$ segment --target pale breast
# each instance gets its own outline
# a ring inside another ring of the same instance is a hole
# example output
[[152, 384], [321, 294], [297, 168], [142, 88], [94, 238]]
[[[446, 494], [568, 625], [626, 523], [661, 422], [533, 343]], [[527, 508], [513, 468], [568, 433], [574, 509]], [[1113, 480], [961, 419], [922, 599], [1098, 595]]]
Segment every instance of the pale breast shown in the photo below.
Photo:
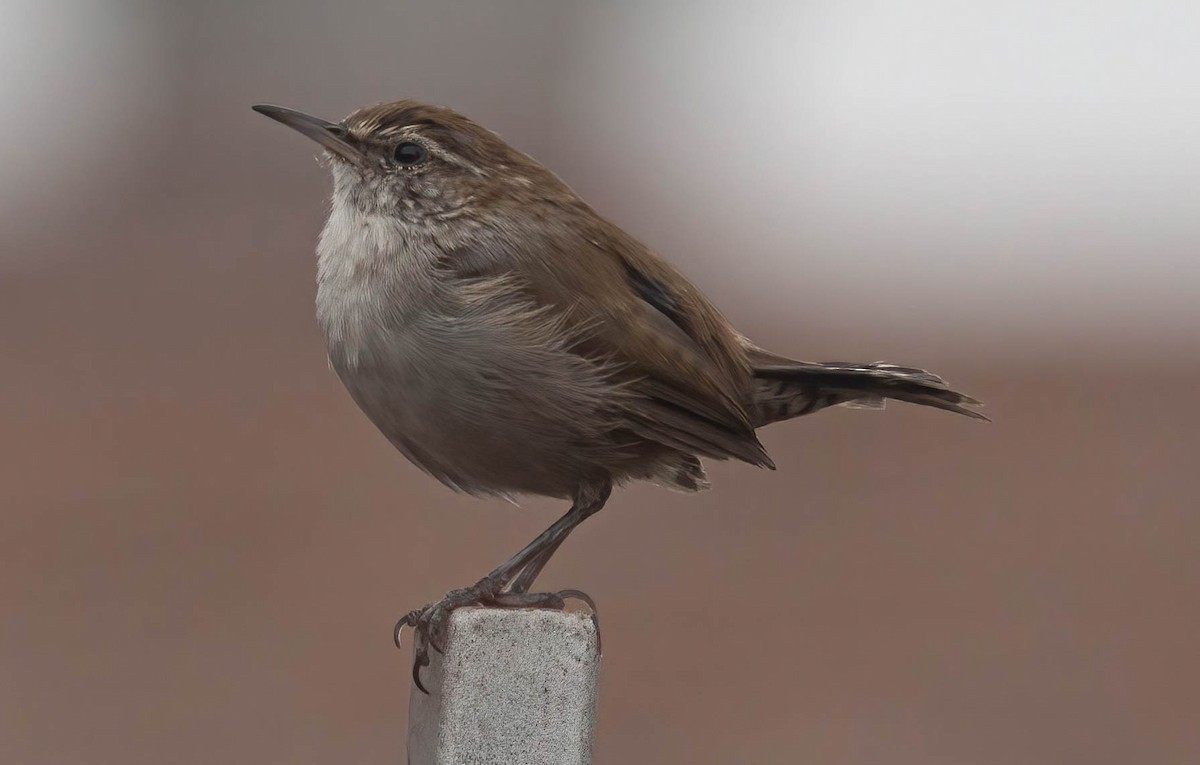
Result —
[[417, 236], [392, 217], [379, 214], [364, 214], [352, 205], [335, 197], [333, 208], [319, 240], [316, 309], [319, 323], [325, 333], [331, 357], [341, 357], [351, 366], [357, 365], [385, 335], [389, 326], [403, 322], [407, 315], [426, 309], [436, 288], [432, 270], [439, 252], [430, 239]]
[[556, 318], [534, 307], [504, 280], [464, 282], [448, 280], [435, 266], [440, 251], [424, 237], [403, 236], [392, 222], [336, 208], [321, 238], [316, 312], [328, 342], [331, 363], [359, 406], [393, 444], [421, 468], [453, 487], [475, 492], [527, 492], [567, 497], [576, 485], [593, 477], [612, 448], [604, 437], [612, 431], [613, 397], [618, 395], [606, 369], [566, 349]]

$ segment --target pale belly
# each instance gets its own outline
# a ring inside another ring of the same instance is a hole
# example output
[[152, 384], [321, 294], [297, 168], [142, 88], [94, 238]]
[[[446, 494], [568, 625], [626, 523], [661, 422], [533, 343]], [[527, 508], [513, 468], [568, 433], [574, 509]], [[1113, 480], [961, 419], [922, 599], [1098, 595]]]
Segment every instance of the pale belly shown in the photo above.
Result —
[[604, 477], [612, 456], [612, 387], [593, 364], [560, 348], [532, 328], [486, 318], [424, 314], [375, 334], [352, 360], [331, 346], [331, 360], [337, 373], [361, 409], [399, 450], [425, 471], [454, 488], [475, 493], [531, 493], [568, 498], [580, 484]]

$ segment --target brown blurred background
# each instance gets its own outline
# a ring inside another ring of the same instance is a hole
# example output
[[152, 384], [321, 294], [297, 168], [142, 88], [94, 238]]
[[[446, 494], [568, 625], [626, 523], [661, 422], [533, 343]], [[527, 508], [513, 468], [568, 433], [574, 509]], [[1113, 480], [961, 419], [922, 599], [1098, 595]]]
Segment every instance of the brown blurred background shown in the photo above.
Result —
[[394, 617], [486, 572], [557, 517], [561, 504], [531, 499], [519, 507], [453, 495], [405, 462], [357, 411], [328, 368], [312, 312], [315, 243], [329, 186], [311, 144], [248, 110], [266, 100], [337, 118], [363, 104], [407, 95], [458, 107], [549, 164], [599, 208], [685, 269], [746, 333], [777, 351], [814, 359], [887, 360], [930, 367], [989, 404], [992, 426], [898, 405], [883, 413], [835, 410], [765, 432], [779, 472], [716, 463], [713, 492], [687, 497], [644, 486], [627, 489], [570, 540], [541, 581], [589, 590], [603, 607], [606, 651], [597, 753], [598, 763], [1180, 763], [1200, 761], [1200, 518], [1195, 497], [1200, 373], [1200, 143], [1200, 8], [1193, 2], [807, 3], [526, 2], [7, 0], [0, 8], [0, 429], [0, 606], [0, 763], [401, 763], [410, 659], [389, 644]]

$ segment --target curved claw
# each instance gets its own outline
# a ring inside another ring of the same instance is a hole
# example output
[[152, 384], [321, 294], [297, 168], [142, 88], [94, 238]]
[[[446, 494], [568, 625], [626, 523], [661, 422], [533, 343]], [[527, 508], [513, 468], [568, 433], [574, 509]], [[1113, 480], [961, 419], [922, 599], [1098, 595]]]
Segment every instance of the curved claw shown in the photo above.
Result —
[[430, 662], [427, 651], [423, 644], [418, 649], [413, 665], [412, 674], [414, 684], [420, 691], [426, 695], [430, 695], [421, 680], [420, 672], [423, 667], [428, 666]]
[[406, 627], [412, 627], [414, 631], [414, 661], [412, 671], [412, 675], [415, 686], [422, 692], [429, 696], [429, 692], [421, 681], [420, 670], [430, 663], [427, 646], [428, 642], [421, 627], [421, 617], [424, 611], [419, 609], [408, 613], [397, 621], [393, 633], [394, 643], [397, 648], [401, 648], [401, 638], [402, 630]]
[[453, 610], [463, 606], [485, 602], [496, 595], [500, 587], [499, 580], [490, 575], [473, 586], [451, 591], [439, 601], [410, 612], [397, 621], [393, 631], [393, 640], [397, 648], [401, 647], [400, 637], [405, 626], [413, 626], [415, 635], [413, 681], [417, 688], [428, 695], [428, 691], [421, 681], [420, 669], [430, 665], [429, 646], [443, 655], [449, 617]]
[[597, 651], [602, 653], [602, 644], [598, 609], [594, 600], [587, 594], [579, 590], [568, 589], [570, 590], [562, 590], [555, 594], [564, 599], [571, 598], [579, 600], [585, 603], [591, 609], [591, 618], [596, 632], [597, 646]]
[[594, 600], [587, 594], [579, 590], [569, 589], [558, 591], [556, 594], [564, 600], [570, 598], [579, 600], [585, 603], [590, 609], [594, 615], [599, 611]]
[[413, 611], [400, 618], [395, 624], [393, 633], [394, 643], [397, 649], [401, 648], [401, 636], [403, 628], [407, 626], [416, 628], [419, 612]]

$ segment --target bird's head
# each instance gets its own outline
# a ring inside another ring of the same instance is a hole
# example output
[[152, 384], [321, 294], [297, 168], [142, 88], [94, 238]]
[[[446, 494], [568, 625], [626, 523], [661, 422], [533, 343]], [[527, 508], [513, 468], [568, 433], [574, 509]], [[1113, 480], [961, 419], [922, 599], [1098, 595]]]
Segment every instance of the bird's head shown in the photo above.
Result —
[[278, 106], [258, 105], [253, 109], [311, 138], [324, 147], [334, 179], [334, 205], [349, 204], [364, 214], [390, 216], [406, 224], [417, 224], [449, 220], [487, 209], [498, 202], [519, 203], [524, 198], [566, 188], [537, 162], [509, 146], [499, 136], [452, 110], [407, 100], [361, 108], [338, 123], [328, 121]]

